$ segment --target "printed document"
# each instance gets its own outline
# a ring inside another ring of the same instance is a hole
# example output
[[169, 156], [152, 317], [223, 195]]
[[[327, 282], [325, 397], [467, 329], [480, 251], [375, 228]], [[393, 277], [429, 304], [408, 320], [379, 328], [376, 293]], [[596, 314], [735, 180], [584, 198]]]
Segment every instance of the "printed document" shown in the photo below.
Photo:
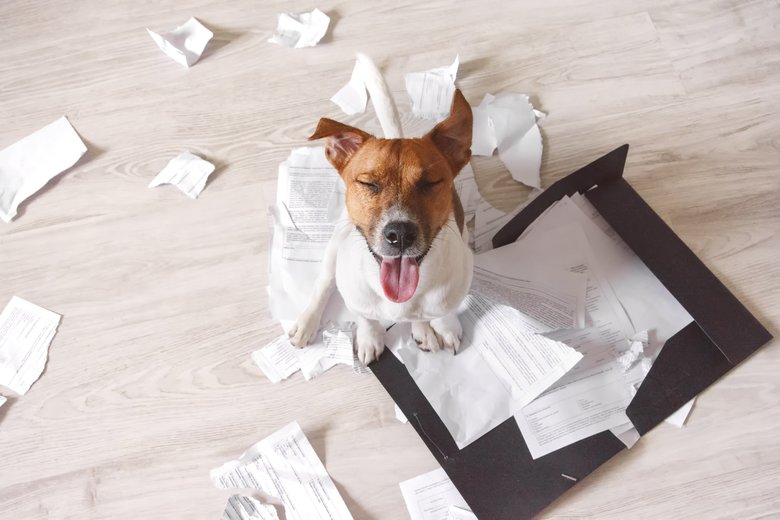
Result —
[[450, 508], [454, 507], [468, 511], [468, 506], [443, 469], [439, 468], [433, 471], [405, 481], [399, 484], [411, 520], [451, 520]]
[[211, 471], [210, 477], [215, 486], [221, 489], [244, 488], [255, 489], [282, 502], [287, 520], [353, 520], [351, 515], [331, 478], [297, 422], [293, 422], [251, 447], [237, 459]]

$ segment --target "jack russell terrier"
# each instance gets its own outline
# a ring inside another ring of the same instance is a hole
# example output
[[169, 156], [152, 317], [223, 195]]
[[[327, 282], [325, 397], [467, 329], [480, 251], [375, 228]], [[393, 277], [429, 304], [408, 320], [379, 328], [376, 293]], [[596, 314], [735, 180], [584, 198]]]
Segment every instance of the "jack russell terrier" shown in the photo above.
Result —
[[411, 322], [412, 335], [423, 351], [447, 350], [456, 353], [462, 337], [462, 329], [456, 314], [471, 285], [473, 270], [473, 254], [469, 247], [461, 202], [454, 188], [454, 179], [471, 158], [472, 112], [461, 91], [455, 91], [449, 116], [421, 138], [402, 138], [398, 114], [383, 78], [371, 60], [362, 55], [357, 55], [367, 86], [386, 138], [375, 137], [361, 130], [323, 117], [309, 140], [325, 138], [327, 159], [338, 171], [346, 186], [346, 219], [337, 227], [324, 255], [322, 270], [315, 285], [311, 301], [289, 332], [291, 343], [300, 347], [307, 345], [319, 329], [321, 318], [333, 288], [337, 286], [347, 308], [357, 315], [356, 344], [358, 359], [367, 364], [378, 358], [384, 349], [384, 328], [380, 321]]

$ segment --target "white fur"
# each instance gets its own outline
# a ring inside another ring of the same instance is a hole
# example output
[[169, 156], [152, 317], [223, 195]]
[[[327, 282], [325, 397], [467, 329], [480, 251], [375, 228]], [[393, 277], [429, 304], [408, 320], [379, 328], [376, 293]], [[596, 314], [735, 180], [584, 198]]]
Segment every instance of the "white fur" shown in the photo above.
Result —
[[[467, 230], [460, 232], [452, 215], [447, 224], [441, 229], [420, 265], [418, 286], [413, 296], [407, 302], [395, 303], [387, 299], [381, 286], [379, 264], [369, 250], [363, 236], [347, 221], [338, 227], [327, 247], [323, 261], [323, 269], [315, 285], [310, 303], [289, 332], [292, 343], [299, 346], [307, 345], [317, 332], [324, 309], [335, 285], [338, 289], [347, 307], [357, 315], [356, 345], [358, 357], [365, 365], [378, 358], [384, 349], [384, 330], [379, 320], [412, 322], [413, 336], [424, 350], [435, 351], [443, 349], [453, 352], [457, 351], [462, 335], [462, 328], [455, 313], [469, 290], [473, 272], [473, 255], [468, 246]], [[371, 60], [364, 55], [358, 54], [366, 85], [386, 138], [401, 138], [400, 119], [383, 77]]]

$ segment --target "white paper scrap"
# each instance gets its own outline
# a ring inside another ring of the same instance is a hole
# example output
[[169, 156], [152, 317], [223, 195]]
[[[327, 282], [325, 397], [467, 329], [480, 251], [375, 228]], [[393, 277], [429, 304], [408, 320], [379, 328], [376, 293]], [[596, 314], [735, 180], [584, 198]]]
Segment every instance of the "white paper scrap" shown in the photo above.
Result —
[[537, 123], [537, 114], [534, 110], [527, 95], [521, 94], [499, 94], [495, 96], [488, 94], [474, 111], [474, 122], [472, 142], [472, 154], [477, 155], [492, 155], [494, 149], [498, 148], [499, 156], [515, 180], [532, 187], [539, 188], [541, 184], [539, 173], [542, 155], [542, 139]]
[[447, 520], [478, 520], [475, 514], [469, 510], [460, 507], [454, 506], [449, 506], [449, 515]]
[[184, 152], [170, 161], [166, 166], [150, 183], [148, 187], [151, 188], [166, 184], [174, 185], [192, 199], [196, 199], [205, 187], [208, 178], [215, 168], [213, 164], [189, 152]]
[[683, 427], [691, 411], [695, 401], [695, 398], [689, 401], [674, 413], [665, 419], [665, 422], [679, 428]]
[[452, 100], [455, 90], [455, 81], [459, 65], [459, 55], [451, 65], [432, 69], [427, 71], [410, 73], [405, 75], [405, 85], [412, 102], [412, 111], [416, 116], [427, 119], [442, 120], [446, 118], [450, 111]]
[[44, 369], [47, 360], [49, 346], [56, 332], [61, 316], [18, 297], [14, 296], [0, 315], [0, 385], [20, 395], [25, 394], [40, 376]]
[[271, 504], [263, 504], [251, 497], [237, 495], [233, 495], [229, 499], [221, 518], [221, 520], [280, 520], [276, 510]]
[[252, 353], [251, 357], [255, 363], [272, 383], [277, 383], [289, 377], [300, 369], [300, 356], [301, 350], [297, 349], [290, 343], [288, 335], [285, 333], [275, 339], [268, 345]]
[[468, 511], [468, 506], [443, 469], [439, 468], [435, 470], [405, 481], [399, 484], [403, 498], [410, 516], [410, 520], [447, 520], [451, 518], [450, 507], [454, 506]]
[[216, 487], [222, 489], [245, 488], [256, 489], [269, 496], [280, 500], [284, 506], [286, 520], [353, 520], [351, 515], [331, 478], [297, 422], [292, 422], [280, 430], [254, 445], [238, 458], [212, 470], [209, 476]]
[[633, 365], [643, 357], [645, 353], [645, 349], [648, 345], [649, 338], [647, 330], [637, 333], [628, 340], [629, 347], [630, 348], [617, 357], [617, 361], [623, 370], [625, 372], [629, 371]]
[[315, 9], [310, 12], [297, 14], [287, 13], [278, 14], [277, 30], [267, 42], [274, 43], [291, 48], [296, 48], [313, 47], [323, 38], [327, 31], [331, 19], [319, 9]]
[[398, 405], [394, 405], [395, 418], [399, 421], [404, 424], [408, 424], [408, 419]]
[[360, 65], [360, 61], [356, 60], [349, 82], [340, 89], [330, 100], [338, 105], [345, 114], [352, 115], [365, 112], [368, 99], [368, 94]]
[[24, 201], [42, 188], [53, 178], [76, 163], [86, 151], [86, 147], [64, 115], [59, 119], [0, 151], [0, 218], [8, 224], [16, 216], [18, 207]]
[[154, 32], [147, 28], [149, 35], [162, 51], [176, 62], [186, 67], [190, 67], [198, 61], [208, 43], [213, 37], [213, 33], [193, 17], [186, 22], [172, 31], [159, 34]]
[[323, 373], [338, 364], [346, 365], [354, 368], [353, 336], [354, 335], [352, 323], [342, 325], [330, 323], [321, 331], [322, 343], [309, 345], [300, 349], [300, 360], [301, 370], [305, 379], [309, 380]]
[[3, 396], [0, 396], [0, 407], [2, 407], [5, 403], [7, 400], [8, 399]]

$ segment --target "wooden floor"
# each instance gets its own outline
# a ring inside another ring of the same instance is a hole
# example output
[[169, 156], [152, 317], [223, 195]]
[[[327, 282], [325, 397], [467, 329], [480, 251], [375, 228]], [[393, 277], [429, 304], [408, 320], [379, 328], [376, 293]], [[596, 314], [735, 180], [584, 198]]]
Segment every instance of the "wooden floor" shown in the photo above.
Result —
[[[780, 10], [777, 1], [695, 0], [538, 0], [519, 2], [329, 2], [83, 1], [4, 0], [0, 5], [0, 149], [65, 114], [90, 148], [86, 158], [23, 206], [16, 221], [0, 225], [0, 307], [15, 294], [64, 315], [44, 374], [29, 393], [0, 409], [0, 519], [216, 519], [225, 496], [212, 488], [207, 472], [291, 420], [300, 422], [357, 519], [406, 519], [398, 484], [437, 465], [411, 427], [394, 420], [392, 401], [372, 376], [358, 377], [342, 366], [308, 383], [299, 376], [271, 386], [248, 356], [281, 332], [269, 316], [266, 294], [269, 221], [265, 208], [274, 200], [277, 164], [302, 143], [321, 115], [378, 128], [371, 112], [357, 118], [344, 117], [328, 99], [349, 78], [355, 50], [369, 53], [383, 66], [403, 112], [410, 114], [402, 73], [449, 64], [458, 52], [463, 63], [458, 83], [473, 104], [488, 92], [527, 92], [545, 113], [544, 186], [622, 143], [631, 143], [626, 178], [773, 334], [780, 332]], [[672, 518], [743, 519], [780, 517], [780, 354], [775, 341], [703, 394], [684, 430], [663, 425], [585, 480], [543, 514], [542, 518]], [[318, 48], [291, 50], [266, 43], [278, 12], [307, 10], [319, 6], [332, 16], [332, 29]], [[194, 15], [216, 33], [202, 60], [188, 71], [162, 54], [144, 31], [171, 29]], [[192, 201], [172, 187], [145, 187], [170, 158], [187, 149], [217, 163], [217, 170], [199, 200]], [[484, 196], [506, 210], [524, 199], [528, 191], [515, 185], [497, 159], [476, 158], [474, 165]], [[407, 116], [407, 128], [425, 128]]]

